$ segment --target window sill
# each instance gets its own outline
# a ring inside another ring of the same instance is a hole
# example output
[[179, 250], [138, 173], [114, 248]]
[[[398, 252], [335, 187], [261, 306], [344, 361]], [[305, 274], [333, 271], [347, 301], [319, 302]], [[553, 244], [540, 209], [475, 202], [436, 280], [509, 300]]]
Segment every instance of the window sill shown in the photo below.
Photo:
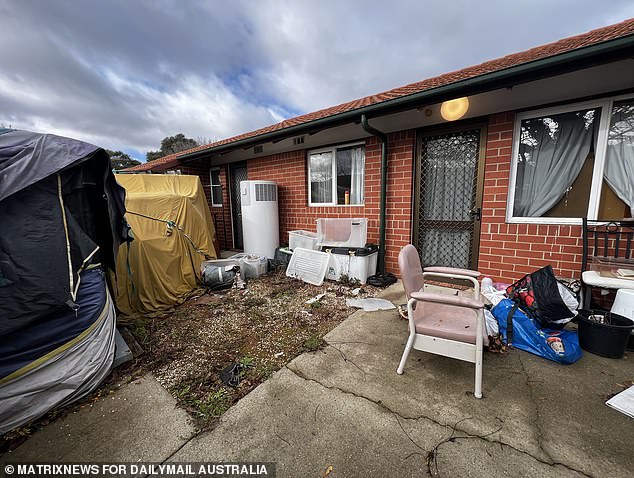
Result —
[[342, 208], [359, 207], [363, 207], [366, 205], [364, 204], [353, 204], [343, 205], [327, 203], [323, 203], [325, 204], [309, 204], [308, 207], [330, 207], [337, 208], [341, 207]]
[[514, 217], [512, 218], [507, 218], [505, 223], [512, 224], [526, 224], [549, 225], [582, 225], [582, 218], [559, 218], [529, 217]]

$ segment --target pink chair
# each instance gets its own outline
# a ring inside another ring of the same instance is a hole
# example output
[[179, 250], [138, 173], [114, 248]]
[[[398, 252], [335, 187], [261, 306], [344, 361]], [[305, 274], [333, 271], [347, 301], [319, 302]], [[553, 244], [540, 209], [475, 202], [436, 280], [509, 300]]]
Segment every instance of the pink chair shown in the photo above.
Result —
[[[483, 311], [484, 305], [480, 299], [480, 287], [477, 279], [481, 274], [476, 271], [443, 267], [426, 267], [423, 272], [418, 252], [410, 243], [401, 250], [398, 260], [402, 280], [408, 300], [409, 337], [396, 373], [402, 374], [406, 360], [412, 348], [423, 351], [475, 363], [475, 398], [482, 398], [482, 358], [483, 346], [489, 343], [485, 332]], [[474, 298], [424, 292], [424, 282], [427, 277], [463, 280], [472, 284], [474, 288]]]

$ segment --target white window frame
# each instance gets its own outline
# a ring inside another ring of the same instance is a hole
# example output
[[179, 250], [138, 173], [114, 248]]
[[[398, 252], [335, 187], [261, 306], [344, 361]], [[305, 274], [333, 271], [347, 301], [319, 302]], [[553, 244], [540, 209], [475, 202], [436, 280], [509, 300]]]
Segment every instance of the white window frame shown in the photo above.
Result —
[[[220, 187], [221, 193], [221, 202], [223, 199], [222, 183], [220, 180], [220, 174], [219, 176], [220, 168], [218, 167], [213, 167], [209, 169], [210, 186], [211, 206], [219, 208], [223, 207], [223, 203], [215, 203], [214, 200], [214, 193], [213, 195], [214, 186]], [[219, 183], [215, 185], [213, 181], [213, 175], [214, 171], [218, 173], [218, 177]]]
[[603, 99], [569, 104], [523, 112], [516, 115], [513, 133], [513, 142], [506, 213], [506, 223], [533, 224], [559, 224], [582, 225], [582, 218], [548, 217], [529, 217], [513, 216], [516, 180], [521, 133], [521, 122], [526, 119], [536, 118], [587, 109], [602, 108], [599, 117], [597, 143], [595, 147], [595, 154], [592, 180], [587, 215], [588, 219], [596, 220], [599, 209], [599, 205], [602, 189], [606, 149], [612, 111], [614, 102], [634, 98], [631, 94], [627, 94]]
[[[365, 206], [365, 180], [363, 187], [363, 202], [356, 204], [337, 204], [337, 185], [336, 162], [336, 150], [357, 146], [363, 146], [363, 162], [364, 174], [365, 172], [366, 161], [365, 152], [365, 141], [358, 141], [351, 143], [339, 144], [328, 147], [314, 149], [307, 151], [308, 177], [307, 176], [308, 190], [308, 203], [310, 207], [346, 207]], [[312, 202], [311, 169], [311, 164], [310, 157], [314, 154], [320, 154], [328, 152], [332, 153], [332, 188], [331, 197], [334, 201], [323, 203], [316, 203]]]

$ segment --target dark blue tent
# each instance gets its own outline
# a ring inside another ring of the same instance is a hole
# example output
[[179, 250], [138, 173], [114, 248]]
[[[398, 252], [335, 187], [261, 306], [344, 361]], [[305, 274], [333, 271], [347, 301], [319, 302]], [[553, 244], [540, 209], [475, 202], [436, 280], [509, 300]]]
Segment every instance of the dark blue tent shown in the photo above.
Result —
[[107, 153], [102, 149], [84, 142], [52, 135], [0, 129], [0, 434], [45, 413], [52, 407], [67, 403], [92, 390], [109, 372], [114, 352], [114, 309], [105, 278], [105, 269], [115, 269], [116, 252], [125, 235], [124, 208], [124, 190], [115, 182]]

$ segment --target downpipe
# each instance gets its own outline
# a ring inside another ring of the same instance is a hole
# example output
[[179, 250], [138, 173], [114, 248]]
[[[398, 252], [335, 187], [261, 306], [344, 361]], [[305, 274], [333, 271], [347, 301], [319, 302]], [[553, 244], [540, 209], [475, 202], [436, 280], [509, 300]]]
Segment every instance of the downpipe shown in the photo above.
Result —
[[381, 180], [379, 234], [379, 248], [377, 260], [377, 269], [378, 275], [384, 275], [385, 271], [385, 263], [386, 211], [387, 179], [388, 149], [388, 142], [386, 134], [369, 125], [367, 117], [364, 113], [361, 117], [361, 124], [365, 132], [377, 137], [381, 140]]

